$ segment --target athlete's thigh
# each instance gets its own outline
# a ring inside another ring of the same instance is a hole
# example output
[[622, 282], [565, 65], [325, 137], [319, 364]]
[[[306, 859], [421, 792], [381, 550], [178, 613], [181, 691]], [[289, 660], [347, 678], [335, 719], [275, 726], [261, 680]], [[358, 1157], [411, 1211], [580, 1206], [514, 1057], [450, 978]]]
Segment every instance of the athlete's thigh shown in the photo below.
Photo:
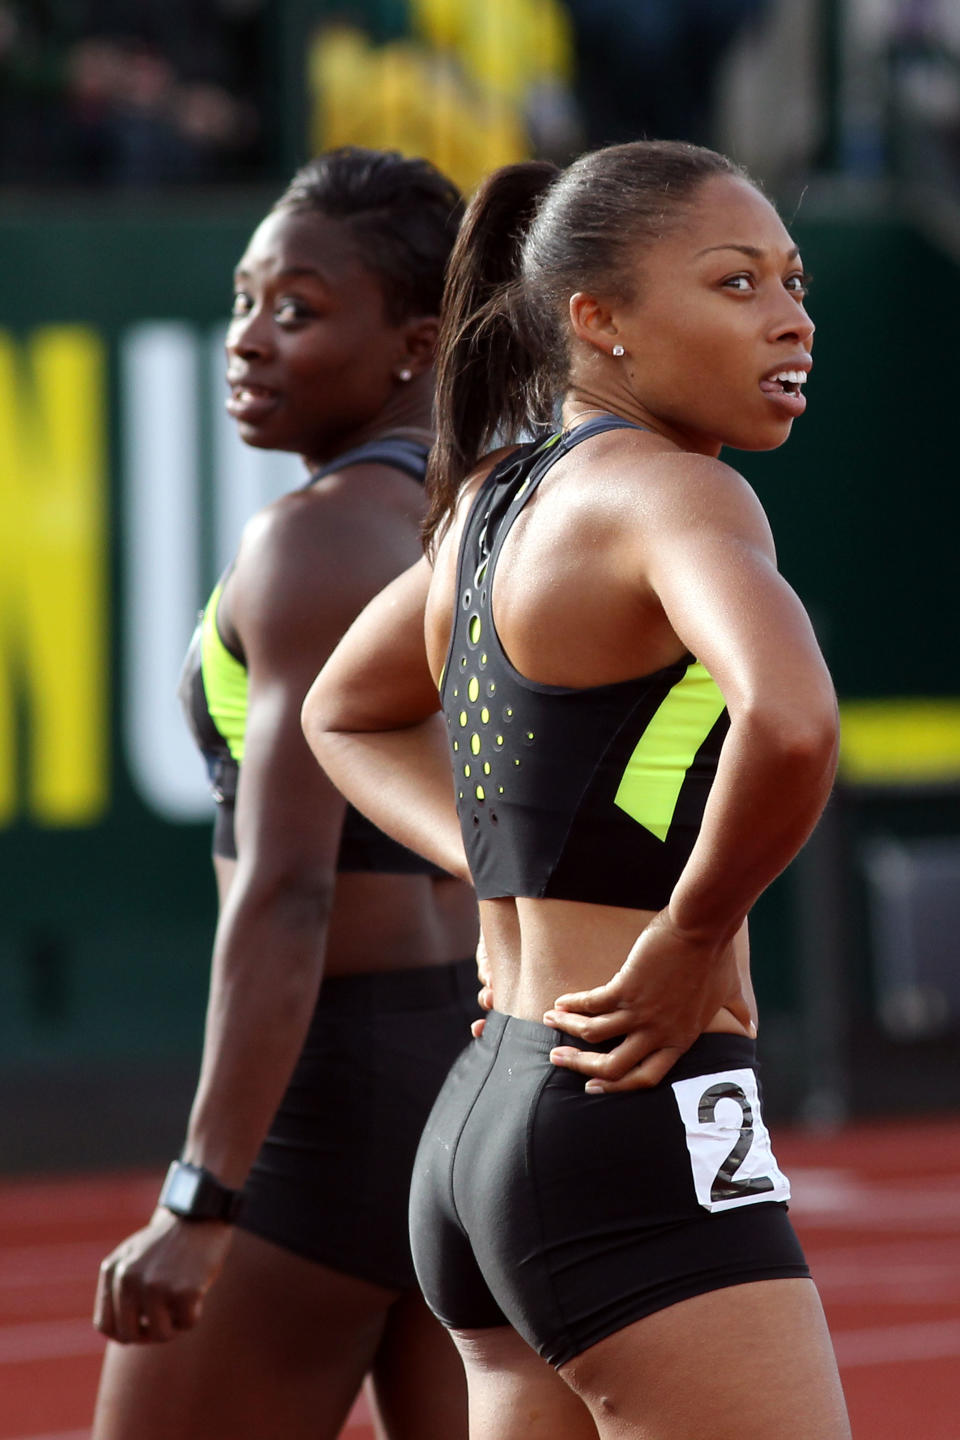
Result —
[[410, 1290], [391, 1306], [371, 1370], [368, 1389], [376, 1417], [378, 1440], [467, 1440], [467, 1393], [463, 1366], [450, 1334], [431, 1313], [419, 1291]]
[[810, 1279], [778, 1279], [731, 1286], [687, 1299], [626, 1326], [561, 1367], [561, 1373], [591, 1407], [602, 1440], [793, 1440], [849, 1440], [850, 1432], [833, 1351], [817, 1292]]
[[471, 1435], [488, 1440], [597, 1440], [598, 1433], [587, 1405], [511, 1326], [504, 1325], [489, 1329], [452, 1332], [467, 1373]]
[[395, 1293], [304, 1259], [239, 1230], [221, 1276], [208, 1294], [202, 1318], [195, 1329], [166, 1344], [151, 1346], [107, 1346], [92, 1440], [210, 1440], [222, 1436], [235, 1440], [259, 1440], [275, 1435], [288, 1440], [335, 1440], [376, 1351]]

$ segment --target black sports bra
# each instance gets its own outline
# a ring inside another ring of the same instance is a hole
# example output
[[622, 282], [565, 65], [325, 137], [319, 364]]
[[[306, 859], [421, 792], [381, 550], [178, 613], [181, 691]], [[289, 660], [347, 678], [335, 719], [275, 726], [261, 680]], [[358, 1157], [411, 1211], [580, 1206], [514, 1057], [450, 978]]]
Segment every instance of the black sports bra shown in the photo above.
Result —
[[[220, 578], [197, 625], [183, 665], [178, 691], [187, 722], [205, 761], [216, 806], [212, 853], [228, 858], [237, 858], [234, 824], [236, 792], [245, 739], [247, 698], [247, 672], [243, 659], [226, 646], [216, 622], [219, 599], [231, 567]], [[345, 813], [337, 866], [339, 872], [441, 874], [432, 864], [389, 838], [349, 804]], [[398, 470], [423, 483], [429, 449], [423, 443], [400, 437], [387, 437], [348, 451], [311, 475], [302, 488], [307, 489], [328, 474], [362, 463], [379, 463]]]
[[478, 897], [548, 897], [655, 910], [665, 905], [695, 843], [729, 721], [721, 693], [704, 667], [691, 656], [651, 674], [608, 685], [580, 689], [540, 684], [520, 675], [504, 653], [492, 621], [491, 591], [500, 551], [515, 519], [555, 461], [591, 437], [615, 428], [640, 428], [612, 416], [583, 422], [575, 431], [521, 447], [492, 470], [475, 497], [461, 540], [458, 567], [458, 604], [440, 692], [449, 732], [462, 834]]

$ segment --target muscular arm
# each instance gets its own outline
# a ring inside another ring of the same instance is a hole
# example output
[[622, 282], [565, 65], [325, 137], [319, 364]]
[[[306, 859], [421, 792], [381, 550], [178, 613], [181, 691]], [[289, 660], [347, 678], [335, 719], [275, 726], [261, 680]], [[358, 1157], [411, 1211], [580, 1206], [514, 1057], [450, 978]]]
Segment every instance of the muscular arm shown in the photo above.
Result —
[[666, 908], [638, 941], [624, 966], [609, 984], [586, 994], [561, 996], [547, 1020], [591, 1040], [629, 1031], [629, 1040], [605, 1057], [583, 1052], [559, 1053], [556, 1058], [604, 1082], [620, 1080], [620, 1088], [657, 1081], [724, 1004], [746, 1021], [730, 945], [755, 900], [792, 859], [811, 832], [828, 798], [836, 764], [838, 730], [834, 690], [804, 609], [776, 568], [771, 537], [761, 508], [741, 478], [717, 462], [685, 455], [666, 462], [645, 521], [640, 551], [623, 559], [641, 569], [675, 635], [707, 667], [724, 695], [731, 722], [699, 836]]
[[190, 1118], [185, 1157], [212, 1170], [229, 1186], [241, 1185], [275, 1111], [304, 1038], [321, 973], [325, 927], [330, 910], [344, 802], [311, 762], [298, 728], [299, 705], [316, 665], [333, 642], [316, 578], [309, 584], [309, 566], [285, 564], [283, 555], [292, 537], [275, 533], [286, 525], [272, 517], [268, 532], [253, 537], [232, 578], [230, 619], [243, 641], [249, 679], [246, 733], [236, 812], [238, 864], [217, 925], [200, 1082]]
[[[189, 1124], [184, 1158], [209, 1168], [228, 1186], [241, 1187], [282, 1096], [304, 1040], [320, 981], [345, 802], [314, 762], [300, 730], [300, 706], [311, 680], [360, 606], [418, 551], [415, 515], [381, 503], [374, 474], [353, 471], [350, 493], [329, 504], [315, 495], [290, 495], [250, 522], [225, 594], [226, 620], [243, 645], [249, 678], [247, 722], [236, 813], [238, 863], [217, 925], [201, 1074]], [[204, 1291], [218, 1272], [230, 1238], [225, 1226], [177, 1221], [159, 1210], [152, 1223], [105, 1263], [98, 1306], [99, 1327], [120, 1339], [162, 1339], [196, 1321]], [[136, 1313], [150, 1314], [152, 1325], [145, 1336], [136, 1333]]]
[[731, 723], [697, 843], [670, 899], [670, 915], [681, 928], [731, 938], [760, 894], [787, 865], [810, 834], [828, 798], [836, 766], [838, 739], [837, 707], [832, 683], [807, 615], [797, 596], [778, 572], [768, 527], [758, 502], [744, 482], [724, 466], [698, 459], [685, 502], [668, 509], [647, 560], [648, 577], [676, 634], [712, 674], [726, 701]]

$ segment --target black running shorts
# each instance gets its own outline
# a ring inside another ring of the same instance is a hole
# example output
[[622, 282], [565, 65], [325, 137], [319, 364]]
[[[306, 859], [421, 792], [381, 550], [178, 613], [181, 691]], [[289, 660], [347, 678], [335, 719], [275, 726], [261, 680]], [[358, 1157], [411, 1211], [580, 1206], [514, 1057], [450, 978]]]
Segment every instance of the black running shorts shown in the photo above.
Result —
[[411, 1171], [422, 1127], [452, 1062], [470, 1039], [470, 1022], [478, 1016], [476, 961], [471, 959], [448, 965], [325, 979], [301, 1057], [267, 1138], [246, 1182], [239, 1226], [298, 1255], [390, 1289], [403, 1290], [417, 1285], [410, 1252], [407, 1217]]
[[659, 1309], [707, 1291], [768, 1278], [809, 1276], [805, 1260], [786, 1213], [787, 1181], [776, 1165], [760, 1112], [753, 1042], [737, 1035], [704, 1034], [654, 1089], [594, 1097], [584, 1092], [585, 1077], [551, 1065], [548, 1050], [560, 1043], [595, 1049], [558, 1031], [494, 1012], [487, 1017], [484, 1035], [462, 1053], [443, 1088], [422, 1136], [411, 1192], [411, 1227], [417, 1275], [430, 1307], [449, 1328], [474, 1329], [509, 1323], [551, 1364], [562, 1365], [606, 1336]]

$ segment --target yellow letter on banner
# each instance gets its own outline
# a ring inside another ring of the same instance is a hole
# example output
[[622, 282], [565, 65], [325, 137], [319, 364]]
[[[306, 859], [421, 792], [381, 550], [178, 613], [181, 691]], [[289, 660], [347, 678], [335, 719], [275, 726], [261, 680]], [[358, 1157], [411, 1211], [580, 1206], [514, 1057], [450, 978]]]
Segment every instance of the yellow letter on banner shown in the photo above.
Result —
[[[29, 381], [22, 372], [14, 339], [0, 331], [0, 825], [10, 823], [18, 810], [18, 775], [26, 778], [26, 811], [33, 822], [50, 826], [91, 824], [103, 811], [108, 795], [108, 741], [107, 684], [105, 396], [103, 344], [96, 332], [78, 325], [36, 330], [28, 345]], [[25, 765], [17, 761], [18, 711], [27, 721], [28, 749]]]

